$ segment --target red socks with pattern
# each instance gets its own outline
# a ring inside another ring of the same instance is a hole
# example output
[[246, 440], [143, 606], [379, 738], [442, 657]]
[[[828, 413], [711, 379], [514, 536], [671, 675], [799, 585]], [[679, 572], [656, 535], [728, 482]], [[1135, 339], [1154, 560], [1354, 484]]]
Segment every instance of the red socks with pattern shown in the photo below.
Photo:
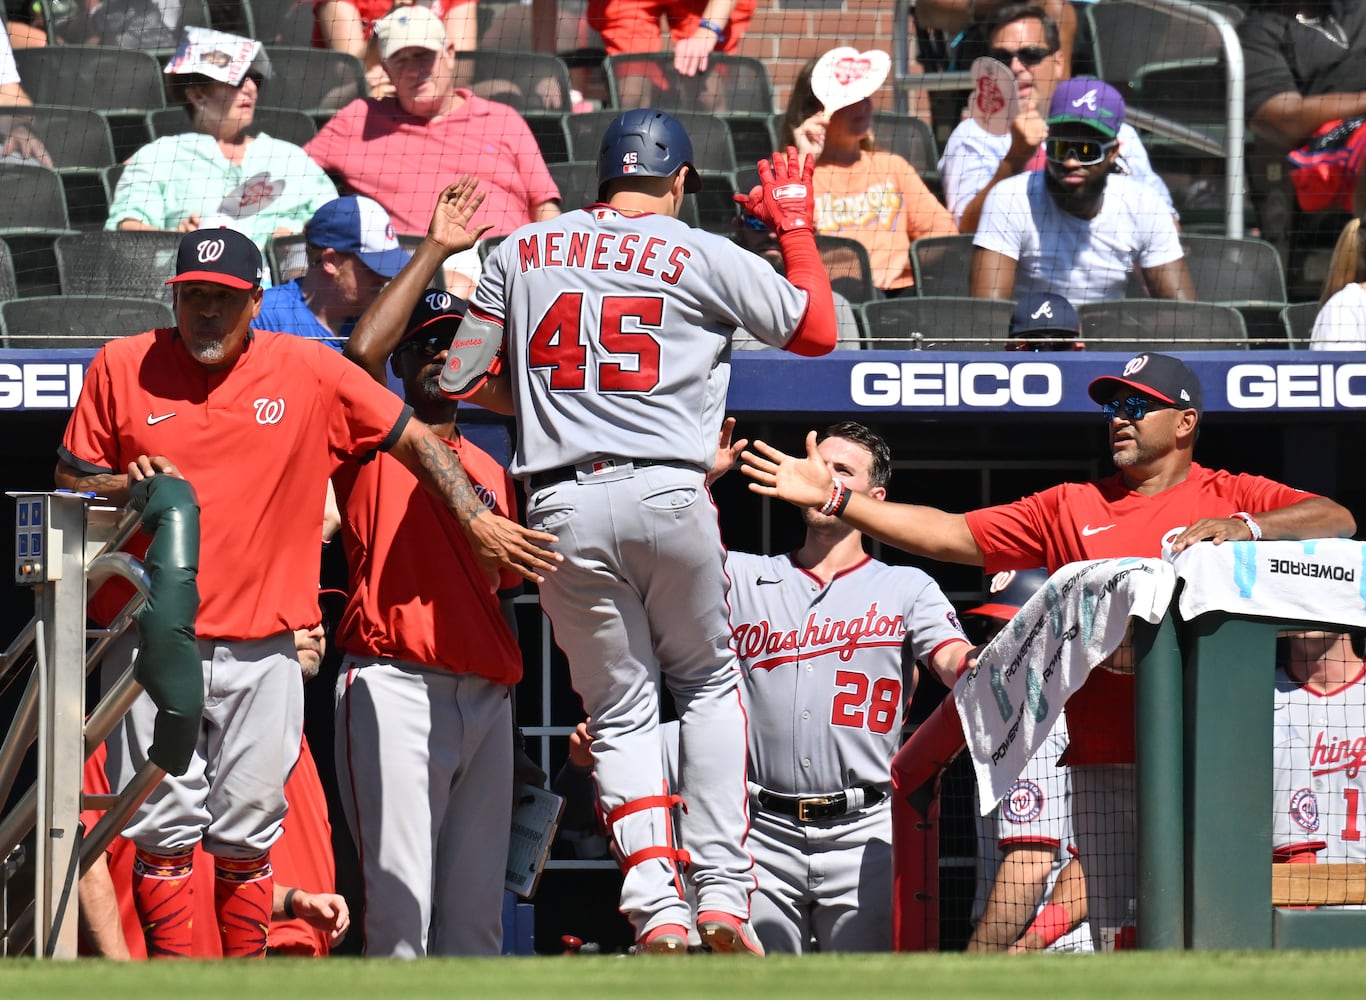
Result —
[[153, 854], [138, 847], [135, 854], [132, 883], [135, 906], [142, 926], [149, 958], [192, 958], [193, 898], [193, 849], [174, 855]]
[[273, 902], [274, 882], [269, 853], [251, 859], [230, 859], [215, 857], [215, 906], [224, 957], [260, 958], [265, 956]]

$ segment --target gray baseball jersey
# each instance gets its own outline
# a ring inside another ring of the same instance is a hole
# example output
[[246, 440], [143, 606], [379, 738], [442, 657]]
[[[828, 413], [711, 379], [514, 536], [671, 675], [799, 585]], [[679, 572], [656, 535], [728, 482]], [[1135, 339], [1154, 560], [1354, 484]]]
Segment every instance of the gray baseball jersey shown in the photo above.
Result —
[[521, 422], [518, 445], [509, 469], [516, 477], [608, 456], [679, 461], [705, 469], [712, 465], [728, 387], [730, 337], [740, 327], [772, 346], [785, 347], [806, 312], [808, 297], [755, 255], [722, 238], [663, 215], [628, 216], [600, 204], [517, 230], [490, 254], [469, 307], [470, 316], [505, 325], [504, 363], [509, 366]]
[[1351, 682], [1327, 694], [1319, 694], [1298, 683], [1281, 669], [1277, 671], [1275, 699], [1275, 786], [1273, 845], [1277, 852], [1322, 845], [1317, 857], [1320, 862], [1366, 862], [1366, 816], [1362, 813], [1366, 803], [1366, 669]]
[[813, 941], [819, 951], [885, 951], [891, 948], [891, 821], [889, 797], [841, 815], [807, 823], [765, 805], [760, 789], [789, 796], [831, 794], [858, 787], [889, 791], [891, 759], [899, 744], [907, 695], [902, 647], [924, 662], [944, 643], [965, 641], [954, 611], [932, 579], [918, 569], [888, 566], [869, 557], [824, 585], [785, 555], [767, 556], [733, 552], [728, 556], [734, 645], [744, 670], [743, 692], [749, 717], [750, 776], [755, 792], [750, 840], [758, 879], [753, 924], [767, 952], [803, 953]]
[[734, 646], [744, 669], [746, 705], [750, 719], [750, 778], [769, 790], [789, 794], [820, 794], [862, 784], [889, 789], [891, 759], [898, 748], [908, 695], [903, 674], [903, 643], [913, 658], [927, 664], [932, 653], [946, 642], [966, 641], [953, 608], [929, 575], [911, 567], [891, 567], [870, 557], [823, 586], [818, 579], [793, 563], [791, 555], [768, 556], [731, 551], [726, 565], [732, 582], [731, 599]]

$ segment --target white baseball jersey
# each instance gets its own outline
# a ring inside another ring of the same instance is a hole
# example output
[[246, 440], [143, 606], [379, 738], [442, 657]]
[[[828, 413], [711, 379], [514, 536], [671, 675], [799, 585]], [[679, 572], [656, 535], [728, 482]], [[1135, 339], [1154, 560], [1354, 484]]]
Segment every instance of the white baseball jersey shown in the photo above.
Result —
[[1366, 667], [1351, 682], [1327, 694], [1319, 694], [1298, 683], [1282, 670], [1277, 671], [1275, 702], [1275, 789], [1273, 845], [1277, 853], [1323, 845], [1317, 856], [1320, 862], [1366, 862], [1366, 719]]
[[705, 470], [712, 465], [728, 387], [730, 338], [739, 327], [777, 348], [787, 345], [805, 314], [809, 298], [760, 258], [724, 239], [663, 215], [625, 215], [602, 204], [518, 229], [491, 253], [469, 307], [471, 316], [504, 325], [504, 363], [509, 366], [521, 431], [509, 472], [519, 477], [608, 456], [684, 462]]
[[891, 759], [898, 748], [908, 695], [903, 667], [903, 644], [914, 659], [926, 664], [943, 643], [966, 640], [954, 610], [930, 576], [912, 567], [891, 567], [869, 557], [823, 586], [818, 579], [793, 563], [790, 555], [766, 556], [732, 551], [726, 560], [731, 589], [733, 646], [743, 667], [745, 703], [749, 719], [750, 777], [763, 788], [785, 794], [822, 794], [862, 784], [888, 791]]

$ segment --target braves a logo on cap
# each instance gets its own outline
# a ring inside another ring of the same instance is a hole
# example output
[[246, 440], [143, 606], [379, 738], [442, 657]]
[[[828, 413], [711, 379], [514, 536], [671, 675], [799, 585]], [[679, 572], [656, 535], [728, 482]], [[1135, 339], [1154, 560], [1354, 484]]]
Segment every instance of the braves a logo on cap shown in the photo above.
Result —
[[1071, 106], [1075, 108], [1079, 108], [1084, 106], [1093, 112], [1097, 110], [1096, 102], [1097, 94], [1097, 90], [1093, 88], [1078, 98], [1071, 102]]
[[1038, 319], [1042, 317], [1053, 319], [1054, 315], [1050, 302], [1044, 301], [1036, 311], [1031, 314], [1031, 319]]
[[1006, 820], [1012, 823], [1024, 823], [1034, 821], [1041, 813], [1046, 799], [1039, 785], [1027, 779], [1018, 779], [1010, 788], [1002, 803], [1002, 812]]
[[1290, 814], [1295, 823], [1307, 832], [1313, 833], [1318, 831], [1320, 823], [1316, 797], [1314, 791], [1309, 788], [1301, 788], [1294, 793], [1290, 805]]
[[1148, 364], [1149, 358], [1145, 353], [1134, 357], [1127, 363], [1122, 371], [1122, 376], [1130, 376], [1139, 372]]
[[446, 311], [451, 307], [453, 299], [447, 292], [432, 292], [427, 295], [425, 300], [428, 307], [434, 311]]
[[219, 238], [217, 239], [205, 239], [200, 241], [196, 249], [197, 258], [200, 263], [211, 263], [220, 259], [225, 251], [226, 247], [225, 239]]
[[280, 397], [275, 399], [259, 398], [253, 403], [256, 413], [256, 420], [259, 425], [278, 425], [284, 416], [286, 406], [284, 398]]

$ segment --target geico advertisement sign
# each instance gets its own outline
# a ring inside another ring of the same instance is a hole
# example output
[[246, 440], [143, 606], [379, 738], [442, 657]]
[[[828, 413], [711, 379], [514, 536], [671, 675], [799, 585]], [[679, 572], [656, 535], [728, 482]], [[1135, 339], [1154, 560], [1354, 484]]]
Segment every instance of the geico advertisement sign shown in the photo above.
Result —
[[20, 364], [0, 362], [0, 409], [70, 409], [75, 405], [83, 383], [84, 365], [79, 362], [28, 362]]
[[850, 381], [851, 401], [857, 405], [871, 407], [919, 406], [928, 407], [1000, 407], [1009, 405], [1039, 408], [1056, 406], [1063, 400], [1063, 376], [1058, 364], [1042, 362], [1025, 362], [1009, 365], [999, 362], [906, 362], [862, 362], [852, 365]]
[[1226, 395], [1230, 407], [1236, 409], [1298, 408], [1303, 409], [1366, 408], [1366, 363], [1325, 364], [1307, 363], [1256, 364], [1234, 364], [1227, 371], [1225, 382]]

